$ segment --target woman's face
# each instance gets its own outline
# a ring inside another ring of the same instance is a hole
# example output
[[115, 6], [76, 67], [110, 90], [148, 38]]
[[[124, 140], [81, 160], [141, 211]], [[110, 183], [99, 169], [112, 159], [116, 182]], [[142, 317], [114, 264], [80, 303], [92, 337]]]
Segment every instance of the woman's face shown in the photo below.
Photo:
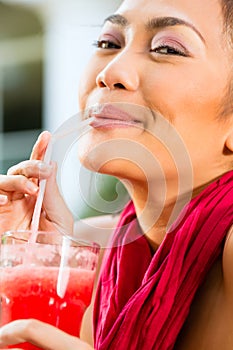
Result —
[[[177, 137], [184, 141], [184, 152], [188, 152], [194, 175], [194, 186], [200, 186], [229, 169], [231, 155], [226, 150], [226, 141], [232, 131], [232, 118], [219, 116], [226, 96], [231, 70], [230, 55], [223, 32], [223, 20], [219, 0], [125, 0], [115, 14], [106, 20], [99, 36], [96, 50], [83, 76], [80, 86], [80, 106], [83, 111], [94, 105], [107, 104], [103, 109], [94, 108], [89, 114], [94, 117], [92, 130], [82, 138], [79, 149], [81, 161], [89, 168], [139, 182], [145, 180], [145, 173], [150, 172], [149, 167], [144, 168], [146, 161], [146, 152], [155, 159], [167, 180], [174, 178], [177, 172], [176, 159], [182, 151], [175, 144]], [[170, 148], [174, 137], [174, 151]], [[128, 143], [130, 151], [124, 153]], [[152, 169], [153, 177], [157, 174]], [[186, 164], [182, 166], [185, 173]], [[159, 137], [160, 131], [164, 136]]]

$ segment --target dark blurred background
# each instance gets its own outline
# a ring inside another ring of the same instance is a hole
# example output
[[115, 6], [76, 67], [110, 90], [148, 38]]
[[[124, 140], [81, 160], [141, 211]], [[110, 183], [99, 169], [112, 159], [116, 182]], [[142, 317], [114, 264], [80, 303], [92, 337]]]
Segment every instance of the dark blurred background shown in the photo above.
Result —
[[9, 166], [29, 156], [31, 145], [42, 128], [43, 110], [43, 42], [44, 31], [43, 25], [36, 11], [16, 5], [0, 2], [0, 136], [0, 171], [5, 172]]

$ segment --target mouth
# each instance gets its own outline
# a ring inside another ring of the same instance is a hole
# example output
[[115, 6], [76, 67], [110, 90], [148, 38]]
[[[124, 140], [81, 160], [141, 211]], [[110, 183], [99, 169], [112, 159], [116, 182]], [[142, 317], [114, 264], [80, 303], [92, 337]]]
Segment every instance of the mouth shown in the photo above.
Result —
[[88, 117], [93, 119], [90, 124], [93, 128], [111, 128], [109, 129], [117, 128], [138, 127], [142, 128], [142, 122], [139, 118], [120, 107], [116, 106], [112, 104], [105, 104], [101, 105], [97, 104], [89, 109], [88, 113]]

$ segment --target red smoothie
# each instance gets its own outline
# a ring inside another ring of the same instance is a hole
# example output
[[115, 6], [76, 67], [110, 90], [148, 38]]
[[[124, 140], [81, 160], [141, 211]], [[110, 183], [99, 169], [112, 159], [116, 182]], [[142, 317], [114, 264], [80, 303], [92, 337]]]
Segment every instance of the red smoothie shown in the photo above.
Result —
[[[69, 277], [66, 290], [64, 297], [59, 297], [57, 293], [57, 285], [58, 267], [47, 267], [41, 266], [39, 267], [20, 265], [16, 267], [7, 267], [1, 270], [0, 283], [1, 309], [1, 326], [14, 320], [21, 319], [34, 318], [53, 325], [70, 334], [75, 336], [79, 336], [81, 323], [84, 312], [90, 303], [92, 294], [94, 277], [94, 271], [75, 268], [69, 268]], [[38, 350], [38, 348], [25, 342], [19, 346], [26, 350]], [[15, 345], [11, 347], [15, 349]]]

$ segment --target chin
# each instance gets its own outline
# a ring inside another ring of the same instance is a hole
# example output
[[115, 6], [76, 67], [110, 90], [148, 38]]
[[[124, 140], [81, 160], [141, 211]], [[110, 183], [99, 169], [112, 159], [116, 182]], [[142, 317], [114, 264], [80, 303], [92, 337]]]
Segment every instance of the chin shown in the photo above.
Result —
[[131, 184], [131, 186], [135, 183], [144, 183], [147, 179], [144, 173], [141, 168], [129, 161], [122, 158], [109, 160], [105, 158], [102, 154], [100, 155], [95, 154], [95, 156], [91, 155], [87, 153], [79, 152], [79, 158], [82, 165], [83, 166], [90, 171], [106, 175], [109, 175], [117, 178], [124, 183], [126, 182]]

